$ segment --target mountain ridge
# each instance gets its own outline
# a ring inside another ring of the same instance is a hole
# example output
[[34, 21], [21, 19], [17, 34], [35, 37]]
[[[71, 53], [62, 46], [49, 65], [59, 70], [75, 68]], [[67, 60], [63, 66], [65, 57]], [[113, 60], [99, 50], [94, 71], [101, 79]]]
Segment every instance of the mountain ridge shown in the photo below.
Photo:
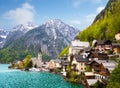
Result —
[[[79, 30], [77, 30], [77, 29], [70, 26], [66, 24], [60, 20], [56, 19], [58, 20], [54, 19], [56, 20], [52, 20], [48, 21], [45, 23], [27, 32], [22, 34], [19, 38], [15, 39], [15, 41], [6, 42], [5, 46], [6, 45], [7, 45], [4, 49], [0, 51], [0, 55], [1, 53], [3, 54], [5, 53], [6, 55], [6, 52], [10, 52], [7, 54], [8, 57], [11, 56], [10, 60], [8, 62], [20, 59], [24, 59], [25, 55], [30, 54], [32, 54], [32, 56], [35, 56], [37, 53], [40, 47], [42, 48], [42, 51], [44, 55], [51, 56], [53, 58], [57, 58], [57, 57], [62, 49], [66, 47], [70, 42], [72, 40], [73, 40], [76, 35], [77, 33], [78, 35]], [[0, 57], [1, 58], [4, 60], [7, 58], [5, 57]], [[14, 36], [10, 39], [13, 40], [12, 38], [14, 37]], [[11, 52], [8, 51], [13, 51]], [[14, 60], [13, 58], [14, 56]]]

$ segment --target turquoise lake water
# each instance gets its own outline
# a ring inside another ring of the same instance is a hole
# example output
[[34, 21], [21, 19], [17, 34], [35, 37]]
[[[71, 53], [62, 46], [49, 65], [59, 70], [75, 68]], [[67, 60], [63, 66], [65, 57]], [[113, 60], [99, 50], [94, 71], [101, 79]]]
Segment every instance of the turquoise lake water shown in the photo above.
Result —
[[28, 72], [16, 70], [10, 70], [8, 69], [8, 65], [4, 64], [5, 65], [1, 64], [3, 65], [0, 64], [0, 88], [85, 88], [82, 85], [72, 84], [65, 81], [62, 77], [58, 75], [45, 72]]

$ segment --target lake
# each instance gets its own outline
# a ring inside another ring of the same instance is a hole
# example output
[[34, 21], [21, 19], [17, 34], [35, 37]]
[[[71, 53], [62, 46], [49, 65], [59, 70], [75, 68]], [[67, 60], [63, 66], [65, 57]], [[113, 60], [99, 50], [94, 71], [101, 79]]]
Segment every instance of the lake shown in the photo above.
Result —
[[79, 85], [66, 82], [62, 77], [58, 75], [45, 72], [29, 72], [17, 70], [12, 70], [8, 69], [8, 66], [10, 65], [6, 64], [0, 64], [0, 88], [85, 88], [81, 85]]

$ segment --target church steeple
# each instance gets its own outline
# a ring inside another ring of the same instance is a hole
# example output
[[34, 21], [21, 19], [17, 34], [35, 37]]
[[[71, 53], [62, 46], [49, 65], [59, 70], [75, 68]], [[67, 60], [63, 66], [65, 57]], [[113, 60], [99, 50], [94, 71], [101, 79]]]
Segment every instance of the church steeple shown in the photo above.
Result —
[[42, 53], [41, 47], [40, 46], [38, 53]]
[[38, 53], [38, 67], [41, 67], [42, 63], [42, 53], [41, 48], [40, 46]]

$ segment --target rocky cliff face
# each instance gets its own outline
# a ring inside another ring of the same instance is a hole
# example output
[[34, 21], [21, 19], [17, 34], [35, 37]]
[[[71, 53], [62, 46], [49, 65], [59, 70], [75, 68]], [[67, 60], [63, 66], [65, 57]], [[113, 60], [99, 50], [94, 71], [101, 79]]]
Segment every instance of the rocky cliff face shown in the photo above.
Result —
[[[4, 52], [7, 52], [12, 53], [12, 54], [10, 54], [11, 58], [16, 55], [17, 53], [18, 56], [14, 58], [20, 59], [18, 58], [22, 56], [20, 55], [25, 55], [23, 54], [25, 51], [26, 55], [28, 53], [33, 54], [31, 55], [37, 54], [38, 51], [40, 47], [41, 47], [43, 54], [50, 56], [53, 58], [56, 58], [63, 48], [65, 48], [68, 44], [69, 46], [70, 41], [73, 40], [76, 35], [79, 31], [79, 30], [68, 25], [61, 21], [61, 20], [56, 19], [54, 20], [49, 20], [45, 23], [28, 31], [29, 32], [25, 32], [21, 30], [20, 29], [10, 33], [4, 46]], [[14, 54], [14, 53], [8, 51], [13, 51], [16, 53], [14, 56]], [[16, 27], [19, 28], [25, 28], [23, 27]], [[2, 57], [0, 57], [4, 59], [6, 58]], [[3, 53], [2, 50], [1, 52]], [[9, 57], [9, 55], [7, 56]], [[12, 55], [13, 55], [13, 56], [11, 56]]]
[[74, 38], [78, 32], [78, 30], [66, 24], [59, 20], [49, 20], [49, 21], [42, 25], [29, 31], [20, 38], [16, 40], [14, 44], [12, 46], [13, 48], [15, 43], [19, 41], [19, 44], [23, 44], [18, 46], [26, 47], [22, 49], [29, 51], [34, 52], [34, 53], [38, 51], [39, 47], [41, 46], [43, 53], [44, 53], [55, 58], [56, 57], [57, 57], [61, 50], [67, 46], [70, 42], [70, 41], [74, 39]]

